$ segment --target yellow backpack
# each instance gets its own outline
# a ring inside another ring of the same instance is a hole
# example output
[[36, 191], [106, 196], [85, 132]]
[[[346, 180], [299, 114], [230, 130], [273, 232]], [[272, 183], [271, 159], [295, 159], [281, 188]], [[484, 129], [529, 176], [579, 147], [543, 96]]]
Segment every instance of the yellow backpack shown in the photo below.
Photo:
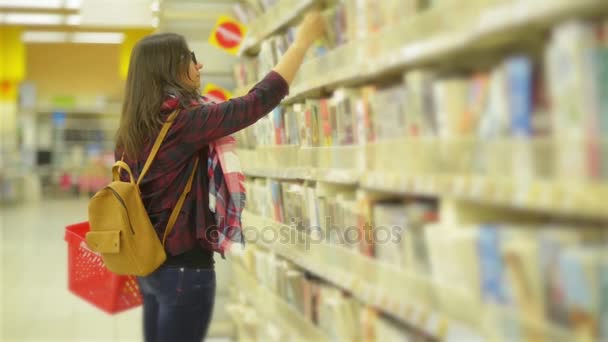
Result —
[[[115, 274], [145, 276], [158, 268], [166, 259], [166, 254], [164, 249], [165, 241], [176, 221], [186, 196], [190, 191], [199, 160], [196, 159], [194, 167], [184, 190], [170, 216], [164, 234], [162, 244], [159, 240], [142, 201], [139, 184], [147, 172], [161, 145], [173, 121], [180, 111], [176, 110], [168, 117], [159, 134], [139, 177], [135, 183], [131, 169], [124, 161], [117, 161], [112, 169], [113, 181], [97, 193], [90, 201], [88, 211], [90, 230], [86, 236], [87, 245], [92, 251], [100, 253], [106, 267]], [[130, 182], [122, 182], [119, 175], [121, 169], [126, 170], [130, 178]]]

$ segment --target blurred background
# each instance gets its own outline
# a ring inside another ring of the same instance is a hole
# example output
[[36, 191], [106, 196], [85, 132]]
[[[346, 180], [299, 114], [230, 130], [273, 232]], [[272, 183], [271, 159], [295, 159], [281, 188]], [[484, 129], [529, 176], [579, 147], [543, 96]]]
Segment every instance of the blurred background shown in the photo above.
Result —
[[[608, 259], [607, 250], [608, 146], [604, 129], [608, 129], [608, 2], [601, 0], [13, 0], [0, 0], [0, 295], [1, 341], [141, 341], [141, 308], [123, 299], [134, 290], [110, 275], [83, 284], [81, 275], [98, 266], [98, 259], [64, 231], [66, 226], [86, 221], [88, 198], [110, 181], [113, 150], [131, 49], [140, 38], [157, 31], [182, 33], [203, 66], [200, 91], [218, 102], [245, 94], [271, 70], [294, 39], [299, 22], [309, 8], [321, 9], [328, 32], [310, 49], [284, 103], [254, 125], [236, 134], [246, 180], [248, 203], [243, 218], [247, 247], [223, 260], [216, 256], [218, 291], [209, 340], [276, 341], [608, 341]], [[90, 303], [94, 287], [109, 289], [109, 306], [104, 312]]]

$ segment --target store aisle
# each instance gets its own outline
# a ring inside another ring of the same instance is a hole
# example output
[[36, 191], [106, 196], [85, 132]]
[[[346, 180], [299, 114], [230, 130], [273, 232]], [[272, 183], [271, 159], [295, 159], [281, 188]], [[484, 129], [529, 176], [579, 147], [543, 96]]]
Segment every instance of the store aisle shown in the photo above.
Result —
[[[71, 294], [67, 289], [67, 246], [63, 238], [65, 225], [85, 221], [87, 217], [87, 200], [56, 200], [28, 203], [18, 207], [0, 208], [0, 286], [0, 341], [6, 342], [39, 341], [43, 342], [60, 341], [142, 341], [141, 322], [141, 307], [114, 316], [108, 315]], [[226, 336], [232, 328], [223, 324], [223, 300], [218, 298], [210, 333], [216, 336]], [[231, 341], [227, 338], [207, 338], [206, 342]], [[226, 275], [221, 270], [218, 274], [219, 281], [226, 282]]]
[[1, 239], [2, 282], [2, 341], [141, 341], [140, 312], [139, 308], [114, 316], [107, 315], [69, 293], [67, 289], [67, 249], [63, 237], [65, 224], [86, 220], [87, 200], [55, 200], [28, 204], [18, 207], [0, 209]]

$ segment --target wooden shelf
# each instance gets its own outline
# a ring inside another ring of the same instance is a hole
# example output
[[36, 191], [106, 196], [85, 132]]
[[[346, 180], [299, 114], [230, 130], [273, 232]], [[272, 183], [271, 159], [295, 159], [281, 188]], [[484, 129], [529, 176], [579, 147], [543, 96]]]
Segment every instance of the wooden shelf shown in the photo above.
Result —
[[[472, 139], [458, 139], [450, 140], [430, 139], [410, 140], [404, 139], [399, 141], [375, 143], [364, 146], [313, 147], [283, 146], [265, 147], [254, 150], [240, 150], [239, 154], [246, 176], [322, 182], [359, 186], [368, 191], [404, 195], [451, 198], [478, 203], [561, 216], [596, 219], [608, 219], [608, 212], [604, 208], [604, 199], [608, 197], [608, 182], [602, 179], [590, 180], [581, 175], [568, 175], [556, 169], [558, 157], [561, 152], [572, 153], [577, 150], [565, 146], [570, 143], [584, 145], [580, 142], [554, 141], [547, 139], [483, 141]], [[394, 158], [396, 151], [408, 158]]]
[[285, 301], [259, 283], [244, 267], [236, 263], [232, 263], [235, 280], [243, 290], [239, 292], [244, 294], [248, 300], [255, 307], [257, 312], [271, 320], [278, 323], [281, 328], [285, 330], [293, 339], [301, 341], [329, 341], [329, 338], [316, 326]]
[[484, 1], [481, 6], [460, 6], [457, 10], [460, 15], [447, 18], [442, 13], [450, 8], [441, 8], [421, 13], [405, 21], [396, 27], [389, 27], [364, 40], [352, 42], [336, 49], [324, 56], [307, 62], [303, 65], [299, 73], [302, 77], [298, 78], [291, 87], [290, 96], [283, 101], [289, 103], [300, 101], [308, 95], [323, 89], [332, 89], [345, 84], [360, 83], [371, 80], [390, 71], [416, 66], [435, 61], [448, 60], [455, 54], [480, 49], [490, 49], [503, 47], [529, 36], [531, 29], [537, 30], [549, 27], [558, 21], [570, 17], [608, 12], [608, 2], [600, 0], [522, 0], [510, 1], [494, 0], [491, 5]]
[[[441, 338], [454, 333], [461, 337], [465, 336], [469, 337], [468, 341], [482, 341], [481, 337], [476, 335], [469, 327], [448, 317], [444, 314], [428, 309], [430, 305], [419, 303], [432, 300], [429, 296], [430, 287], [426, 286], [427, 280], [417, 276], [378, 262], [346, 247], [333, 245], [325, 242], [312, 242], [306, 239], [303, 232], [298, 232], [297, 242], [283, 243], [258, 240], [247, 242], [256, 244], [272, 251], [306, 270], [351, 293], [361, 301], [386, 313], [407, 324], [417, 327], [432, 337]], [[259, 229], [257, 236], [262, 236], [262, 228], [268, 234], [268, 229], [273, 229], [279, 237], [279, 230], [292, 228], [269, 219], [246, 212], [243, 217], [244, 226]], [[396, 296], [395, 293], [408, 293], [408, 299], [403, 296]]]
[[[487, 337], [497, 333], [491, 323], [491, 319], [508, 317], [512, 321], [516, 321], [529, 330], [553, 340], [575, 340], [571, 332], [546, 322], [542, 322], [504, 308], [481, 303], [481, 299], [448, 284], [438, 284], [427, 275], [422, 275], [387, 264], [361, 254], [357, 251], [344, 246], [318, 240], [314, 241], [303, 232], [297, 230], [294, 241], [266, 241], [259, 239], [247, 241], [271, 251], [336, 286], [350, 293], [363, 302], [385, 313], [406, 324], [416, 328], [433, 338], [443, 341], [485, 341]], [[293, 228], [267, 218], [245, 212], [243, 218], [244, 226], [258, 230], [256, 236], [262, 236], [262, 228], [268, 237], [270, 229], [274, 230], [273, 236], [281, 236], [281, 230]]]
[[249, 25], [249, 29], [241, 48], [240, 55], [251, 54], [255, 54], [259, 48], [262, 41], [286, 26], [314, 4], [316, 0], [281, 0], [271, 8]]

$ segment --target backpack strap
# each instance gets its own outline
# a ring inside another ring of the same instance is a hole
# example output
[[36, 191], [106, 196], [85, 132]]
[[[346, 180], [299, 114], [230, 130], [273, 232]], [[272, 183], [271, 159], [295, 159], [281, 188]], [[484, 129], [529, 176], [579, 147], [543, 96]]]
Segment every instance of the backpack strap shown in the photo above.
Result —
[[137, 181], [138, 186], [148, 171], [155, 157], [159, 150], [161, 145], [171, 126], [175, 118], [180, 112], [178, 108], [170, 114], [160, 131], [157, 138], [147, 159]]
[[[170, 114], [160, 131], [157, 138], [147, 159], [137, 181], [138, 186], [148, 171], [156, 155], [174, 120], [179, 113], [179, 108]], [[198, 156], [195, 161], [193, 169], [185, 188], [172, 211], [165, 230], [162, 242], [163, 248], [167, 238], [177, 220], [180, 211], [184, 203], [185, 198], [192, 188], [193, 179], [197, 169], [199, 161]], [[115, 164], [115, 170], [113, 169], [114, 178], [116, 178], [122, 167], [127, 170], [131, 178], [131, 182], [133, 182], [133, 177], [129, 166], [121, 160]]]
[[169, 218], [164, 234], [162, 242], [163, 247], [165, 246], [165, 242], [171, 231], [176, 221], [180, 211], [184, 203], [186, 195], [189, 193], [192, 187], [193, 179], [197, 169], [199, 162], [199, 158], [197, 157], [194, 164], [192, 172], [189, 178], [184, 190], [180, 196]]

